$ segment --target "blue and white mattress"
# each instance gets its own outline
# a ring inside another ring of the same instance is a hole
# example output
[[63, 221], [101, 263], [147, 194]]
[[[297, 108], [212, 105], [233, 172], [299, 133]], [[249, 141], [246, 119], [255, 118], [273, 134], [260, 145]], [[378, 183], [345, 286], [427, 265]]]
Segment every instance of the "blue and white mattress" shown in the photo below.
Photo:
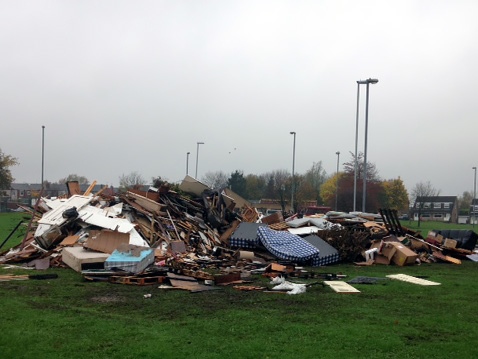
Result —
[[257, 230], [259, 239], [266, 249], [275, 256], [280, 259], [309, 264], [313, 266], [319, 266], [320, 251], [315, 247], [297, 235], [290, 233], [287, 231], [277, 231], [273, 230], [268, 227], [259, 227]]

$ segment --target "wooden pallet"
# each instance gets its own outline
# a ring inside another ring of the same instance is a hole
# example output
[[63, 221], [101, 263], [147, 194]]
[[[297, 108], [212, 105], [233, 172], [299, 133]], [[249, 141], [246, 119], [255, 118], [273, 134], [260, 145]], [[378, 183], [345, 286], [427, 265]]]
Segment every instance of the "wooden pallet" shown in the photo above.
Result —
[[163, 282], [166, 277], [164, 276], [152, 276], [148, 277], [128, 276], [110, 276], [109, 278], [109, 282], [114, 283], [120, 284], [135, 285], [143, 286], [146, 285], [152, 285], [160, 283], [164, 283]]

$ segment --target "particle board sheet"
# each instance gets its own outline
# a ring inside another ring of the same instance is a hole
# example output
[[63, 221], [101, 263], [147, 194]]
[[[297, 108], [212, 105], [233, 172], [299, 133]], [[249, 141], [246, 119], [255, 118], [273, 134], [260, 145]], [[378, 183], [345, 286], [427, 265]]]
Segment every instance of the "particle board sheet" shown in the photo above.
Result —
[[441, 285], [441, 283], [431, 281], [416, 277], [404, 274], [394, 274], [385, 276], [392, 279], [396, 279], [402, 281], [420, 285], [427, 286]]
[[103, 269], [105, 260], [108, 258], [108, 254], [97, 252], [87, 250], [79, 246], [74, 247], [65, 247], [62, 251], [62, 261], [75, 271], [80, 272], [86, 269]]
[[316, 235], [310, 235], [303, 238], [306, 241], [318, 249], [320, 253], [318, 258], [316, 262], [318, 266], [323, 266], [339, 262], [340, 258], [338, 250], [336, 249], [323, 239]]
[[360, 291], [349, 284], [345, 282], [339, 281], [324, 281], [324, 285], [325, 284], [331, 287], [331, 289], [338, 293], [360, 293]]

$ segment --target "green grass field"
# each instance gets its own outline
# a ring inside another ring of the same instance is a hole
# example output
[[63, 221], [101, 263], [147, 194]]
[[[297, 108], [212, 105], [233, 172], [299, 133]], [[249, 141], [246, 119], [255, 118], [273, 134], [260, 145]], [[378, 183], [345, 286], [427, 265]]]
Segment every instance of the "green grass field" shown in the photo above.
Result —
[[[388, 274], [402, 273], [422, 277], [442, 284], [428, 287], [398, 281], [384, 280], [376, 284], [353, 285], [362, 292], [355, 294], [338, 294], [320, 283], [309, 287], [306, 293], [298, 295], [256, 292], [242, 292], [230, 287], [223, 287], [219, 290], [199, 293], [161, 289], [156, 286], [135, 286], [85, 281], [80, 274], [68, 269], [51, 269], [44, 272], [58, 274], [58, 279], [0, 282], [0, 320], [1, 324], [0, 351], [4, 358], [269, 358], [277, 359], [284, 358], [478, 358], [476, 340], [478, 333], [478, 318], [475, 314], [478, 289], [477, 263], [464, 260], [462, 265], [439, 263], [400, 267], [392, 265], [384, 266], [359, 267], [349, 264], [343, 264], [311, 269], [323, 273], [341, 273], [347, 275], [346, 280], [359, 276], [384, 277]], [[32, 274], [32, 271], [2, 268], [0, 274]], [[253, 284], [268, 285], [269, 280], [257, 275]], [[151, 298], [145, 299], [143, 294], [152, 294]]]

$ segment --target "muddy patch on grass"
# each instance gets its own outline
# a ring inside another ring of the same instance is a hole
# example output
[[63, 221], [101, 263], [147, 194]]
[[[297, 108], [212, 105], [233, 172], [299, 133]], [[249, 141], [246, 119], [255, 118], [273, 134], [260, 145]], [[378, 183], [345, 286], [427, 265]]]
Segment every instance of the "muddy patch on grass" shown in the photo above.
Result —
[[125, 301], [126, 300], [122, 297], [114, 295], [109, 295], [105, 296], [95, 296], [90, 299], [92, 302], [99, 303], [120, 303]]

